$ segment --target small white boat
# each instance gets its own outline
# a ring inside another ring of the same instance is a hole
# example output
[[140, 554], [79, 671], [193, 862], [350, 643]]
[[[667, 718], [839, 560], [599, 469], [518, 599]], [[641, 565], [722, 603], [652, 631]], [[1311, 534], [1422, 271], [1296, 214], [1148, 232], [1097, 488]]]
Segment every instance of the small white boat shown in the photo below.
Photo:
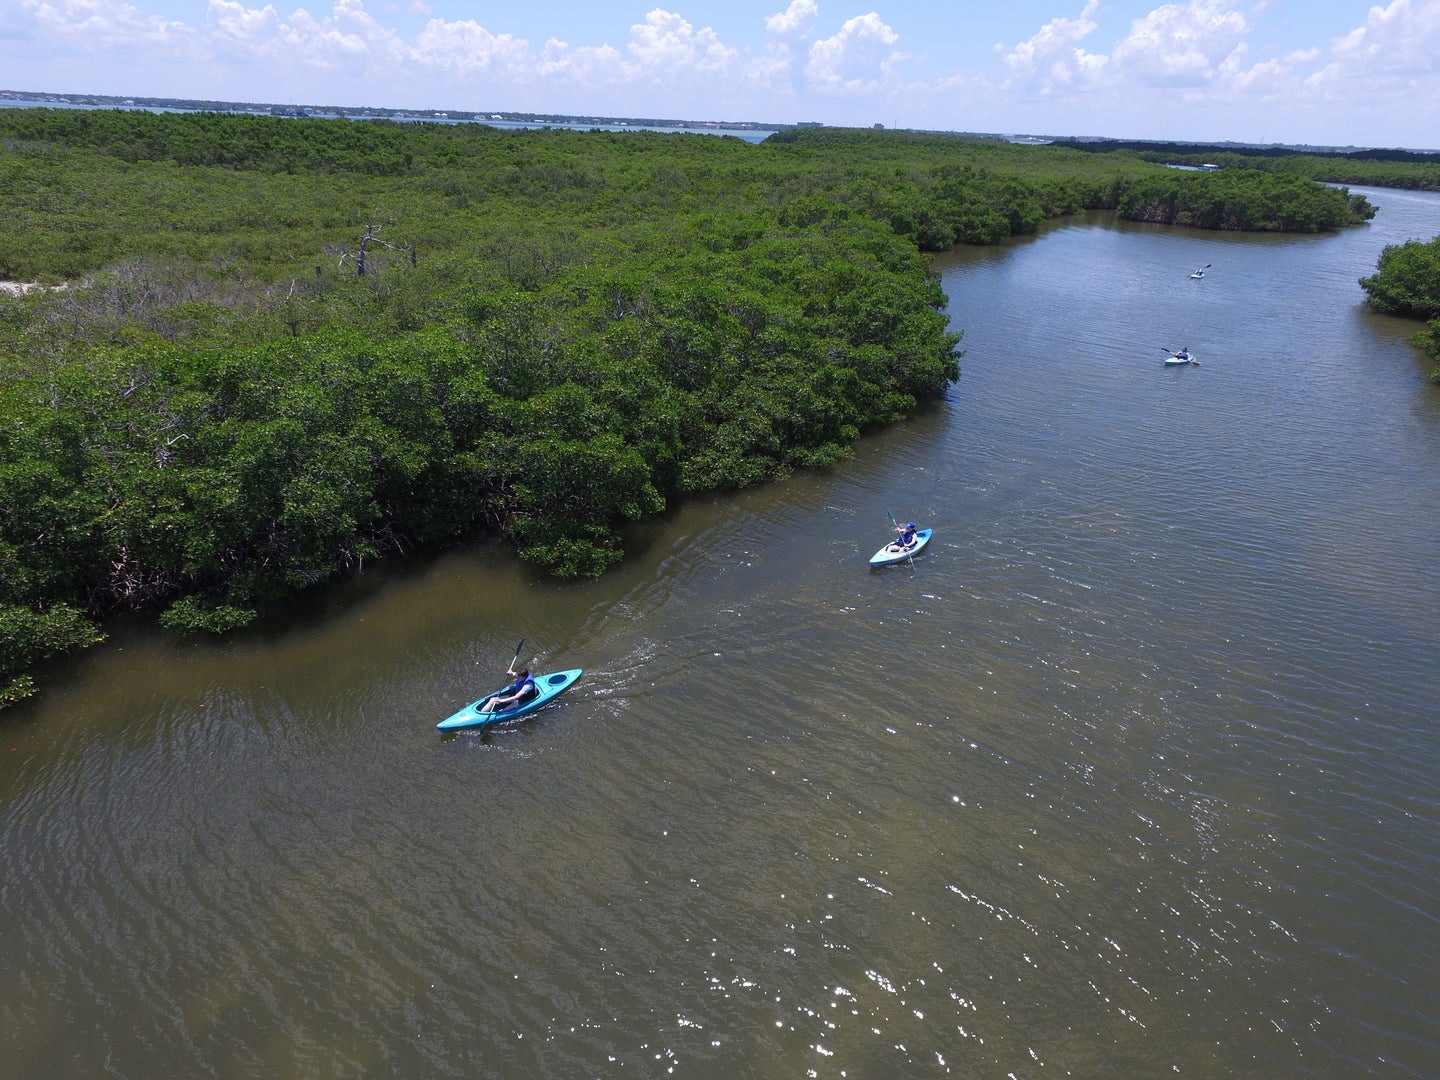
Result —
[[1206, 269], [1209, 269], [1212, 264], [1206, 264], [1205, 266], [1198, 269], [1190, 275], [1190, 278], [1195, 279], [1200, 279], [1204, 278]]
[[1166, 366], [1198, 366], [1200, 361], [1192, 354], [1188, 354], [1182, 355], [1172, 355], [1165, 358], [1163, 362]]

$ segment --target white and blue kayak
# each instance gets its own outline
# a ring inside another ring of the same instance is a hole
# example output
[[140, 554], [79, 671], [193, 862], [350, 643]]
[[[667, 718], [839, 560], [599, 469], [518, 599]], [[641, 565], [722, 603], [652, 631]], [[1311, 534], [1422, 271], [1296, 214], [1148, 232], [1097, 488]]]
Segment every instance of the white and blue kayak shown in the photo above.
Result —
[[1164, 363], [1167, 366], [1199, 366], [1199, 360], [1192, 354], [1183, 357], [1172, 355], [1165, 358]]
[[477, 727], [484, 727], [518, 718], [538, 710], [574, 684], [582, 675], [584, 669], [571, 669], [565, 671], [534, 676], [534, 683], [538, 693], [508, 709], [492, 712], [481, 712], [482, 708], [492, 698], [510, 691], [509, 684], [472, 703], [436, 725], [439, 730], [453, 730]]
[[904, 561], [920, 553], [928, 543], [934, 531], [929, 528], [916, 531], [915, 541], [909, 548], [898, 548], [897, 542], [892, 542], [884, 546], [869, 559], [870, 566], [881, 566]]

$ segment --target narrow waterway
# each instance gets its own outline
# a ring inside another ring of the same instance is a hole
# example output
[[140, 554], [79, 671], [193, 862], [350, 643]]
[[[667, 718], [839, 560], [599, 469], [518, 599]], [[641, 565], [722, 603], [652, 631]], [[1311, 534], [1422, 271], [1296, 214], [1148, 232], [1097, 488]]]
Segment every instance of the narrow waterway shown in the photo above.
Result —
[[[965, 350], [962, 379], [941, 404], [867, 440], [836, 469], [685, 506], [635, 534], [628, 562], [597, 583], [540, 580], [495, 546], [373, 575], [316, 599], [292, 620], [215, 644], [132, 629], [60, 670], [41, 697], [0, 717], [0, 1057], [17, 1076], [946, 1076], [1431, 1077], [1440, 1074], [1440, 686], [1440, 399], [1406, 322], [1371, 315], [1358, 286], [1386, 244], [1440, 235], [1440, 195], [1366, 190], [1381, 212], [1371, 225], [1324, 237], [1227, 236], [1077, 218], [1005, 249], [958, 251], [938, 264]], [[481, 734], [441, 735], [433, 724], [499, 682], [519, 638], [541, 670], [584, 666], [582, 682], [529, 722]], [[937, 530], [922, 558], [880, 572], [865, 563], [889, 532], [887, 511]], [[1184, 344], [1201, 365], [1167, 370], [1161, 358]]]

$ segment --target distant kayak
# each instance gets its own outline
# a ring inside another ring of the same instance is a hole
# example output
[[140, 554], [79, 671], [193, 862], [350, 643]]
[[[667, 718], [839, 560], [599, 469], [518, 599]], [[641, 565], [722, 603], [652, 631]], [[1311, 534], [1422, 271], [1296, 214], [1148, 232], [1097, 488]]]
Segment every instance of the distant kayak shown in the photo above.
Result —
[[492, 697], [510, 691], [508, 685], [472, 703], [436, 725], [439, 730], [453, 730], [476, 727], [483, 727], [508, 721], [531, 713], [548, 703], [575, 683], [583, 673], [583, 669], [573, 669], [565, 671], [535, 676], [534, 680], [537, 692], [534, 696], [508, 709], [492, 712], [480, 712], [483, 707]]
[[869, 560], [871, 566], [880, 566], [907, 560], [917, 554], [928, 544], [933, 532], [929, 527], [915, 532], [916, 539], [914, 544], [908, 548], [896, 551], [893, 543], [885, 545]]
[[1174, 356], [1167, 357], [1163, 362], [1166, 366], [1182, 366], [1191, 365], [1198, 366], [1200, 361], [1192, 354], [1184, 357]]

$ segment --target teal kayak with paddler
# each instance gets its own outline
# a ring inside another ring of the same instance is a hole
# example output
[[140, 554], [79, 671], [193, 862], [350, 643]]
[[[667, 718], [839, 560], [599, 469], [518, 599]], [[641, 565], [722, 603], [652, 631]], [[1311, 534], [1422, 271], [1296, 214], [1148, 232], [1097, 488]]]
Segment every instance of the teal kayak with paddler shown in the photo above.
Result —
[[869, 562], [872, 567], [888, 565], [905, 561], [920, 553], [929, 542], [933, 533], [931, 528], [918, 530], [915, 534], [915, 541], [908, 548], [900, 546], [897, 542], [892, 542], [883, 547], [870, 558]]
[[535, 694], [515, 705], [499, 711], [485, 712], [481, 710], [491, 698], [508, 693], [511, 689], [508, 684], [474, 702], [437, 724], [437, 729], [446, 731], [488, 726], [519, 718], [540, 709], [577, 682], [583, 673], [583, 669], [571, 669], [564, 671], [534, 676]]

